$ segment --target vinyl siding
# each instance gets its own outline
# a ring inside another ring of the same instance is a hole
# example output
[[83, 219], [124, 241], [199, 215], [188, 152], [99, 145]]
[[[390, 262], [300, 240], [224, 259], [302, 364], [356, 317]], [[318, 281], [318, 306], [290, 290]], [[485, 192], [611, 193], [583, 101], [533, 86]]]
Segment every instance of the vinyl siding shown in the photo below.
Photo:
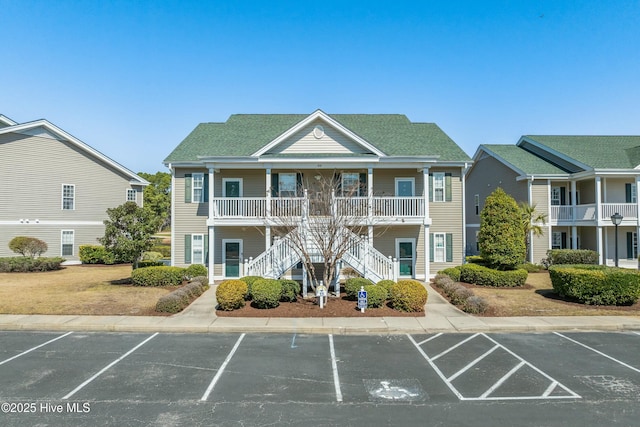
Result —
[[[531, 189], [532, 199], [532, 205], [536, 204], [536, 211], [547, 216], [547, 225], [549, 222], [550, 215], [549, 208], [549, 192], [550, 190], [546, 180], [533, 180]], [[544, 229], [544, 235], [539, 237], [534, 237], [532, 240], [532, 247], [533, 263], [539, 263], [544, 258], [546, 257], [546, 253], [550, 246], [549, 225], [543, 227]]]
[[254, 227], [243, 229], [245, 227], [215, 227], [214, 259], [214, 275], [217, 277], [223, 276], [222, 253], [222, 243], [223, 239], [240, 239], [243, 241], [242, 246], [243, 252], [241, 256], [242, 263], [250, 257], [254, 258], [261, 254], [265, 249], [265, 244], [264, 229], [259, 230]]
[[381, 169], [373, 171], [374, 195], [379, 196], [396, 196], [395, 178], [414, 178], [415, 185], [414, 194], [416, 196], [421, 196], [424, 188], [423, 182], [424, 180], [422, 172], [417, 172], [416, 169]]
[[462, 244], [464, 229], [462, 202], [462, 185], [461, 170], [452, 168], [448, 169], [432, 168], [429, 172], [443, 172], [452, 174], [451, 180], [452, 202], [429, 202], [432, 223], [429, 229], [429, 233], [449, 233], [453, 234], [453, 263], [432, 263], [431, 269], [433, 273], [438, 270], [452, 266], [462, 264], [463, 249]]
[[184, 266], [184, 252], [184, 234], [205, 234], [208, 232], [206, 223], [208, 215], [208, 203], [185, 203], [185, 174], [200, 173], [208, 173], [207, 169], [178, 169], [175, 171], [174, 186], [173, 190], [175, 203], [173, 210], [172, 226], [175, 239], [172, 243], [175, 256], [174, 265], [179, 266]]
[[[29, 219], [29, 235], [45, 240], [49, 246], [48, 254], [54, 254], [53, 249], [59, 245], [59, 229], [75, 229], [79, 226], [90, 227], [92, 235], [84, 238], [85, 243], [96, 244], [96, 239], [104, 234], [103, 222], [107, 217], [106, 210], [126, 203], [126, 189], [136, 189], [139, 205], [142, 201], [142, 186], [130, 184], [131, 177], [126, 176], [67, 142], [45, 136], [32, 136], [16, 134], [0, 135], [0, 200], [11, 201], [0, 204], [0, 221], [4, 222], [3, 231], [0, 235], [0, 256], [13, 256], [7, 246], [8, 242], [14, 235], [21, 235], [20, 219]], [[62, 210], [62, 184], [71, 184], [75, 186], [75, 210]], [[35, 224], [35, 219], [39, 220], [40, 224]], [[77, 260], [76, 256], [67, 259]]]
[[[344, 154], [349, 153], [363, 153], [367, 151], [363, 147], [356, 143], [322, 121], [316, 120], [293, 135], [268, 152], [274, 154], [279, 153], [286, 154], [315, 153], [319, 154], [336, 153]], [[319, 139], [314, 136], [314, 127], [320, 124], [324, 130], [324, 135]]]

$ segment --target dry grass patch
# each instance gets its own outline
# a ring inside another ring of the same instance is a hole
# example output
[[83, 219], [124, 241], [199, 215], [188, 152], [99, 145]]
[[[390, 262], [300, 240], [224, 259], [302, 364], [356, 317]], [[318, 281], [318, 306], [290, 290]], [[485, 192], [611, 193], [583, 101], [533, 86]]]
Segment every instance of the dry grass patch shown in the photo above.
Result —
[[543, 271], [529, 274], [524, 288], [498, 288], [480, 287], [472, 285], [466, 285], [477, 295], [483, 298], [489, 303], [490, 308], [484, 316], [568, 316], [611, 315], [640, 315], [640, 302], [630, 306], [591, 306], [565, 301], [558, 298], [553, 289], [549, 275], [547, 271]]
[[59, 271], [31, 273], [0, 273], [0, 314], [62, 314], [85, 315], [159, 315], [154, 310], [157, 299], [168, 293], [172, 289], [136, 287], [126, 284], [116, 284], [127, 281], [131, 274], [131, 265], [103, 266], [69, 266]]

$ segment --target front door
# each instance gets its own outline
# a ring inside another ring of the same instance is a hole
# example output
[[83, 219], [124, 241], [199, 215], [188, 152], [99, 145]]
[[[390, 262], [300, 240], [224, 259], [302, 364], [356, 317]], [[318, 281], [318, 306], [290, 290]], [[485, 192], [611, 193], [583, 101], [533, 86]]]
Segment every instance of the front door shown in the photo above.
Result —
[[399, 277], [414, 277], [415, 259], [415, 239], [396, 239], [396, 252], [399, 265]]
[[242, 246], [242, 240], [223, 240], [223, 260], [226, 278], [236, 278], [240, 277], [240, 270]]

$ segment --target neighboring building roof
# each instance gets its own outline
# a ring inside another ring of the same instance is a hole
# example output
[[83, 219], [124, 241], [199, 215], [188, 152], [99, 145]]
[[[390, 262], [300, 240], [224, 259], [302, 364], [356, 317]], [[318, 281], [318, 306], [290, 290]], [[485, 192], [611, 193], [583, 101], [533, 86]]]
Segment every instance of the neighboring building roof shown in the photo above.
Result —
[[560, 168], [531, 153], [520, 147], [515, 145], [482, 144], [477, 151], [483, 150], [504, 163], [513, 169], [524, 175], [550, 175], [567, 174], [567, 171]]
[[347, 129], [355, 138], [359, 138], [386, 156], [438, 156], [438, 161], [470, 162], [469, 156], [434, 123], [411, 123], [405, 115], [397, 114], [337, 114], [329, 115], [318, 110], [311, 115], [297, 114], [233, 114], [225, 123], [203, 123], [198, 125], [173, 151], [165, 160], [165, 164], [180, 162], [197, 162], [202, 157], [219, 157], [228, 156], [246, 157], [267, 154], [259, 153], [261, 149], [273, 142], [295, 126], [313, 116], [332, 120]]
[[147, 185], [150, 183], [130, 170], [63, 130], [55, 125], [44, 119], [34, 121], [20, 124], [14, 122], [13, 126], [0, 127], [0, 134], [17, 133], [38, 136], [47, 136], [67, 141], [92, 157], [99, 160], [123, 174], [129, 177], [133, 183], [140, 185]]
[[526, 135], [522, 138], [558, 154], [593, 169], [634, 169], [640, 165], [640, 136], [565, 136], [543, 135]]

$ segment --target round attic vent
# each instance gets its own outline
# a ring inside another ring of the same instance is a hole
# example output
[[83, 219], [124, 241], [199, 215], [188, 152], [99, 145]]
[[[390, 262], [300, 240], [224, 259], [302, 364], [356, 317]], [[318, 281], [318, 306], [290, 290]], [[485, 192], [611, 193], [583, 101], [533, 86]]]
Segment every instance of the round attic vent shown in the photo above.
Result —
[[324, 135], [324, 130], [323, 126], [319, 125], [317, 125], [314, 127], [313, 134], [316, 139], [321, 139]]

